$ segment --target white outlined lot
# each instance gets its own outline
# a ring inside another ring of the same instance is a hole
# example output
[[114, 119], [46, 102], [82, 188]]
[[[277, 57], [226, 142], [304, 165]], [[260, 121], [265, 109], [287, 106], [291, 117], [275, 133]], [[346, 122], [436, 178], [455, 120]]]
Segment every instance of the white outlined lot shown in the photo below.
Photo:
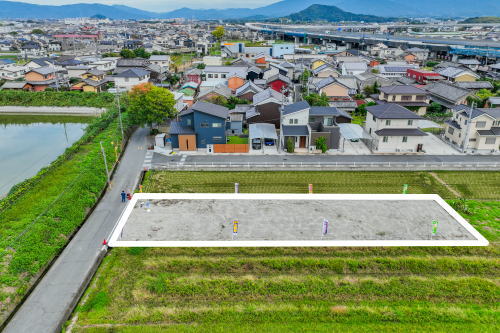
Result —
[[[260, 247], [299, 246], [487, 246], [488, 241], [439, 196], [431, 194], [259, 194], [210, 194], [136, 193], [127, 206], [109, 240], [109, 246], [114, 247]], [[328, 224], [328, 233], [324, 233], [326, 220]], [[238, 224], [235, 232], [234, 220]], [[433, 221], [439, 224], [434, 228]]]

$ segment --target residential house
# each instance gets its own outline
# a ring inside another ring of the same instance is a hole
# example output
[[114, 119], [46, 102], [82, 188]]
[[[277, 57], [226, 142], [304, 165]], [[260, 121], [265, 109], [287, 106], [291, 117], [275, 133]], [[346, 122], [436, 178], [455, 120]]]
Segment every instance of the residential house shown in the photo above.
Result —
[[421, 69], [417, 69], [409, 68], [407, 71], [406, 76], [412, 79], [421, 84], [426, 84], [445, 79], [441, 76], [441, 75], [435, 72], [425, 70]]
[[480, 78], [477, 74], [467, 69], [465, 69], [457, 67], [448, 67], [444, 68], [436, 69], [434, 71], [445, 78], [446, 79], [452, 82], [461, 82], [468, 81], [466, 82], [475, 81]]
[[203, 80], [208, 81], [219, 81], [223, 80], [226, 81], [229, 77], [229, 75], [237, 74], [241, 77], [246, 78], [247, 72], [247, 67], [225, 66], [206, 66], [203, 70]]
[[27, 82], [26, 89], [34, 91], [44, 91], [52, 85], [56, 83], [56, 70], [53, 68], [47, 66], [45, 67], [41, 67], [32, 69], [25, 73], [25, 79]]
[[164, 69], [168, 70], [171, 64], [171, 60], [169, 55], [151, 55], [151, 57], [149, 59], [150, 63], [160, 66], [163, 70]]
[[192, 82], [194, 82], [200, 84], [202, 81], [202, 70], [197, 68], [194, 68], [187, 71], [186, 74], [187, 81]]
[[425, 115], [427, 108], [430, 104], [430, 100], [427, 94], [427, 91], [424, 90], [411, 85], [394, 85], [390, 86], [380, 87], [380, 93], [378, 96], [378, 100], [383, 103], [395, 103], [405, 107], [415, 112], [419, 115]]
[[237, 71], [239, 72], [235, 72], [228, 74], [227, 81], [228, 88], [235, 94], [236, 90], [244, 85], [246, 81], [246, 73], [242, 71]]
[[114, 75], [113, 78], [115, 83], [115, 87], [119, 90], [124, 91], [128, 91], [132, 89], [136, 85], [149, 82], [150, 76], [150, 72], [145, 70], [141, 68], [131, 68]]
[[323, 78], [332, 77], [339, 77], [340, 73], [330, 64], [326, 63], [324, 65], [320, 66], [313, 70], [312, 69], [312, 74], [317, 77]]
[[439, 81], [434, 83], [427, 85], [423, 87], [429, 94], [431, 100], [440, 104], [445, 107], [451, 109], [454, 105], [466, 104], [467, 97], [472, 95], [474, 93], [470, 90], [454, 86], [452, 83], [444, 81]]
[[444, 138], [452, 144], [465, 151], [471, 152], [499, 152], [500, 146], [500, 108], [482, 109], [472, 108], [465, 105], [459, 105], [452, 108], [453, 116], [445, 124]]
[[253, 99], [254, 95], [262, 91], [263, 91], [263, 89], [255, 84], [255, 83], [251, 81], [247, 81], [244, 85], [236, 89], [235, 94], [236, 97], [247, 100], [251, 102], [253, 101]]
[[473, 71], [477, 71], [480, 65], [481, 65], [480, 61], [474, 58], [464, 58], [462, 59], [458, 59], [457, 63], [458, 63], [468, 68]]
[[343, 76], [348, 75], [354, 75], [363, 73], [367, 71], [368, 67], [367, 63], [365, 62], [343, 62], [340, 66], [341, 72]]
[[24, 66], [18, 66], [15, 64], [11, 64], [9, 65], [0, 65], [0, 79], [7, 80], [14, 80], [22, 78], [24, 76], [26, 69]]
[[100, 92], [104, 91], [108, 82], [105, 78], [105, 72], [95, 69], [87, 71], [81, 75], [82, 81], [75, 84], [71, 87], [71, 90], [80, 90], [86, 92]]
[[263, 70], [260, 68], [255, 66], [251, 66], [247, 71], [247, 75], [246, 79], [252, 81], [263, 78]]
[[460, 88], [468, 89], [473, 91], [477, 91], [483, 89], [485, 89], [490, 90], [494, 88], [491, 82], [489, 81], [458, 81], [453, 84]]
[[424, 152], [423, 139], [427, 134], [418, 128], [418, 122], [422, 117], [400, 105], [393, 103], [385, 103], [367, 107], [367, 113], [365, 125], [365, 129], [373, 139], [367, 141], [367, 145], [372, 151], [382, 153]]
[[306, 101], [303, 101], [283, 106], [281, 129], [281, 146], [286, 148], [286, 142], [291, 139], [296, 148], [308, 149], [311, 144], [311, 128], [309, 124], [309, 105]]
[[[280, 74], [271, 77], [266, 80], [266, 84], [274, 90], [278, 92], [282, 92], [283, 90], [287, 90], [289, 86], [290, 86], [292, 82], [289, 78]], [[285, 95], [288, 95], [288, 92], [285, 92]]]
[[0, 90], [24, 90], [27, 84], [25, 81], [6, 81], [0, 88]]
[[338, 80], [341, 78], [328, 77], [317, 82], [313, 85], [314, 89], [317, 93], [321, 95], [323, 94], [327, 96], [331, 100], [344, 100], [350, 98], [351, 89], [345, 84]]
[[193, 150], [200, 148], [205, 148], [209, 145], [226, 143], [226, 130], [229, 114], [229, 110], [225, 107], [214, 104], [198, 101], [188, 109], [179, 113], [178, 120], [171, 122], [169, 132], [172, 144], [172, 148], [184, 151]]
[[429, 50], [421, 48], [416, 47], [412, 47], [405, 50], [405, 54], [404, 59], [407, 63], [421, 63], [427, 60], [429, 55]]
[[200, 90], [200, 91], [197, 97], [197, 100], [202, 101], [210, 101], [217, 98], [226, 98], [226, 99], [232, 96], [232, 91], [229, 87], [224, 84], [220, 84], [213, 86], [204, 86], [202, 83]]
[[402, 77], [407, 75], [408, 68], [409, 69], [417, 69], [418, 65], [411, 64], [407, 64], [405, 63], [401, 64], [395, 63], [397, 64], [386, 64], [377, 66], [380, 75], [387, 78], [397, 78]]

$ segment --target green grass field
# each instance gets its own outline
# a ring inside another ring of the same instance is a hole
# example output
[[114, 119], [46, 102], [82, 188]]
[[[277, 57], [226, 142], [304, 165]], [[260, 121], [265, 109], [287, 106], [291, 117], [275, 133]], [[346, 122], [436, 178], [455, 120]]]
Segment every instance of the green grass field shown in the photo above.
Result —
[[[371, 248], [130, 248], [113, 249], [105, 259], [78, 307], [72, 326], [72, 332], [364, 332], [495, 332], [499, 330], [499, 239], [500, 207], [498, 187], [499, 172], [438, 172], [454, 191], [461, 190], [478, 200], [467, 201], [468, 212], [462, 214], [491, 241], [489, 247]], [[400, 193], [403, 183], [410, 183], [410, 193], [438, 193], [452, 200], [457, 199], [451, 191], [426, 172], [166, 172], [148, 172], [143, 186], [146, 192], [233, 192], [233, 182], [240, 182], [240, 192], [277, 192], [304, 193], [312, 182], [316, 193]]]

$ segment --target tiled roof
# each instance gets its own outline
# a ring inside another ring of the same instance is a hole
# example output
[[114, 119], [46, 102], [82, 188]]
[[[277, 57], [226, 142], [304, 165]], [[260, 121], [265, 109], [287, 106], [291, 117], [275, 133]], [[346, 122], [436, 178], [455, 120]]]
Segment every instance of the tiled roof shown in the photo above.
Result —
[[366, 110], [377, 118], [382, 119], [423, 119], [415, 113], [397, 104], [391, 103], [385, 103], [383, 104], [375, 105], [366, 107]]
[[299, 101], [301, 102], [292, 103], [294, 104], [285, 105], [283, 109], [283, 114], [285, 115], [300, 111], [306, 109], [308, 109], [310, 106], [307, 101]]
[[385, 128], [374, 132], [378, 135], [381, 136], [426, 136], [427, 134], [419, 129], [417, 128]]
[[199, 101], [192, 106], [187, 110], [181, 113], [181, 116], [184, 115], [192, 113], [196, 111], [204, 113], [218, 117], [226, 119], [228, 117], [229, 113], [229, 109], [225, 107], [215, 104]]

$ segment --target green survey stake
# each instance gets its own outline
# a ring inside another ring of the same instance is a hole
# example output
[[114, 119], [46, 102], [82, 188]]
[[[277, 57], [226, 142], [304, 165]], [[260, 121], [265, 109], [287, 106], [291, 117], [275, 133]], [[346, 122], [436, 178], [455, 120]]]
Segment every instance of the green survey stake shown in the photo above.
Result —
[[404, 184], [403, 186], [403, 190], [402, 194], [407, 194], [408, 192], [408, 184]]
[[437, 234], [438, 225], [438, 221], [437, 220], [433, 220], [432, 223], [432, 234], [435, 235]]

